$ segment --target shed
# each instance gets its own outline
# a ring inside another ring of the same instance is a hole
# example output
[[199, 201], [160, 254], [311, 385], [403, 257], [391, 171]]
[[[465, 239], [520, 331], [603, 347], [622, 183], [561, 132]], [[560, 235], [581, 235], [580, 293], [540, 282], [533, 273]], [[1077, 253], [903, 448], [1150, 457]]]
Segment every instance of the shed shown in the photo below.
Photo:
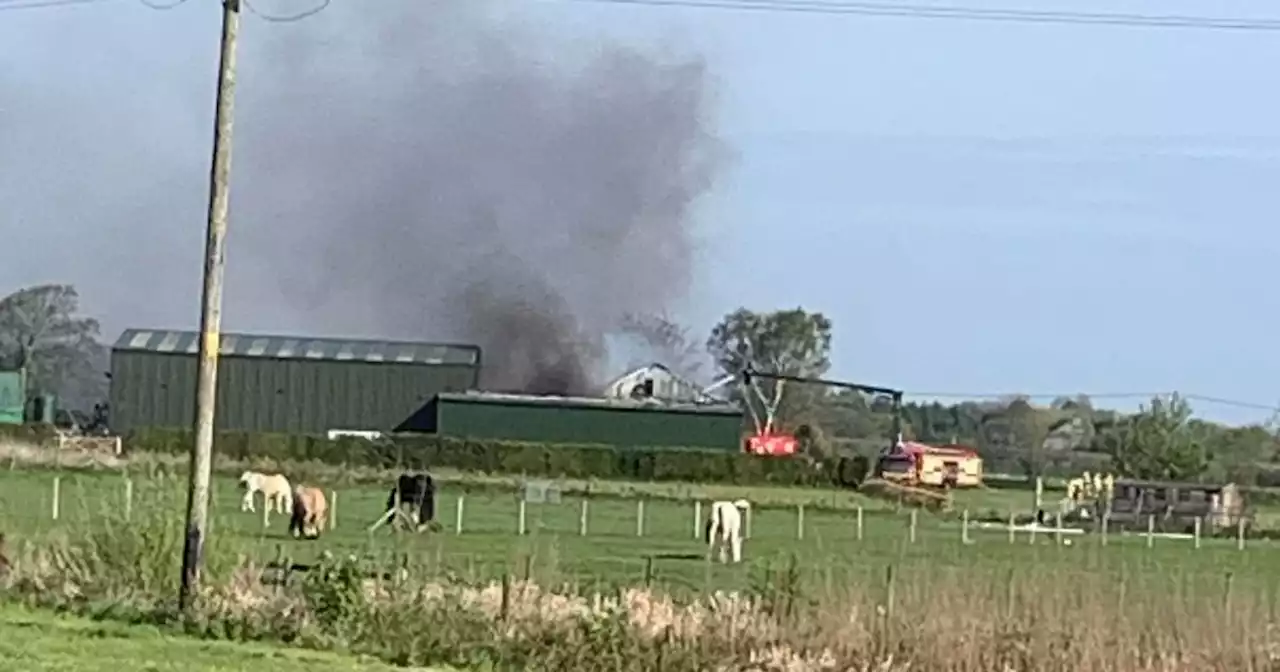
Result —
[[[394, 427], [438, 393], [471, 389], [477, 385], [482, 352], [474, 345], [259, 335], [225, 333], [221, 335], [216, 420], [219, 430], [303, 433], [322, 433], [333, 429], [356, 430], [386, 430]], [[185, 331], [127, 329], [113, 346], [111, 358], [110, 425], [119, 433], [146, 427], [190, 427], [194, 419], [199, 333]]]
[[736, 406], [721, 404], [681, 404], [644, 400], [516, 395], [481, 392], [441, 393], [396, 430], [472, 438], [553, 443], [599, 444], [627, 447], [690, 447], [738, 451], [742, 449], [743, 411]]

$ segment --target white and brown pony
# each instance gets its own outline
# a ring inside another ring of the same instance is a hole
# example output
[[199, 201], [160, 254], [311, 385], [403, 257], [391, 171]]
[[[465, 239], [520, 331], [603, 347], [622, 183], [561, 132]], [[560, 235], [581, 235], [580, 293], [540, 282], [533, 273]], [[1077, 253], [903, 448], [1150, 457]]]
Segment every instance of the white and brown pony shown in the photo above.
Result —
[[727, 562], [731, 559], [735, 563], [742, 562], [743, 522], [744, 514], [752, 508], [748, 501], [739, 499], [735, 501], [717, 501], [712, 503], [709, 517], [705, 527], [705, 539], [711, 553], [718, 552], [720, 562]]
[[292, 514], [289, 529], [291, 535], [296, 538], [300, 536], [309, 539], [317, 539], [327, 521], [328, 513], [327, 499], [322, 489], [300, 485], [293, 491]]
[[239, 480], [239, 484], [245, 491], [242, 501], [241, 511], [255, 512], [254, 495], [259, 492], [263, 495], [265, 512], [269, 513], [273, 510], [281, 514], [290, 514], [292, 510], [291, 501], [292, 489], [288, 480], [282, 474], [267, 474], [254, 471], [244, 471]]

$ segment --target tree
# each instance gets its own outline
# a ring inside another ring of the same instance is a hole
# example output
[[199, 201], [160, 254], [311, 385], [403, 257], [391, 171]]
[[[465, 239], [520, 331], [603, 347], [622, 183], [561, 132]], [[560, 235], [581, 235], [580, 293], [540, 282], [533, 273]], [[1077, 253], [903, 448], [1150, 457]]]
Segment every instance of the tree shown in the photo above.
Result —
[[0, 299], [0, 369], [24, 368], [27, 373], [29, 390], [34, 393], [55, 393], [68, 406], [87, 406], [102, 399], [105, 388], [104, 374], [106, 351], [97, 340], [100, 329], [97, 320], [79, 315], [79, 296], [73, 286], [50, 284], [25, 288]]
[[[763, 372], [805, 377], [821, 376], [829, 369], [832, 325], [830, 320], [821, 313], [810, 313], [798, 307], [790, 310], [758, 313], [742, 308], [727, 315], [713, 330], [706, 344], [707, 350], [721, 371], [729, 375], [736, 375], [749, 368]], [[741, 394], [759, 433], [773, 432], [784, 410], [794, 413], [799, 407], [795, 404], [783, 409], [784, 400], [795, 402], [806, 396], [803, 392], [786, 392], [789, 388], [784, 381], [763, 380], [758, 378], [751, 381], [748, 392]]]
[[704, 352], [690, 337], [689, 330], [665, 315], [643, 315], [629, 314], [624, 316], [621, 328], [622, 333], [642, 348], [650, 360], [632, 362], [637, 366], [650, 363], [655, 359], [680, 376], [693, 381], [701, 380], [706, 358]]
[[1241, 427], [1222, 427], [1205, 423], [1204, 431], [1210, 457], [1209, 474], [1214, 481], [1253, 485], [1257, 483], [1263, 464], [1271, 459], [1280, 443], [1272, 429], [1257, 425]]
[[1141, 407], [1139, 412], [1114, 426], [1103, 440], [1119, 473], [1133, 478], [1181, 481], [1194, 480], [1204, 475], [1210, 463], [1203, 429], [1198, 427], [1191, 417], [1191, 406], [1176, 393], [1168, 398], [1154, 397], [1150, 406]]
[[1013, 398], [1002, 410], [990, 414], [983, 419], [982, 433], [986, 450], [994, 450], [1008, 456], [1014, 456], [1019, 467], [1028, 478], [1034, 478], [1043, 474], [1049, 461], [1049, 451], [1046, 443], [1053, 425], [1054, 416], [1032, 405], [1025, 397]]

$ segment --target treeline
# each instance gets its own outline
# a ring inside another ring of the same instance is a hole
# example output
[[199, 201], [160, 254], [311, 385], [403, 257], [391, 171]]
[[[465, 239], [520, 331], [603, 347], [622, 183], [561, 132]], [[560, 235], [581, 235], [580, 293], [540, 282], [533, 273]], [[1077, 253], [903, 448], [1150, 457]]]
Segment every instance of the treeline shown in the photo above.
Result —
[[[1083, 471], [1112, 470], [1139, 477], [1185, 480], [1227, 481], [1251, 485], [1280, 485], [1280, 443], [1274, 430], [1261, 426], [1229, 427], [1193, 418], [1190, 405], [1178, 396], [1154, 399], [1135, 414], [1096, 408], [1086, 396], [1058, 399], [1047, 405], [1036, 405], [1024, 397], [953, 404], [907, 402], [902, 410], [904, 438], [937, 445], [957, 443], [977, 448], [989, 472], [1034, 476], [1075, 476]], [[884, 448], [892, 437], [892, 417], [890, 400], [843, 392], [813, 395], [793, 417], [798, 431], [806, 440], [807, 453], [874, 453]]]

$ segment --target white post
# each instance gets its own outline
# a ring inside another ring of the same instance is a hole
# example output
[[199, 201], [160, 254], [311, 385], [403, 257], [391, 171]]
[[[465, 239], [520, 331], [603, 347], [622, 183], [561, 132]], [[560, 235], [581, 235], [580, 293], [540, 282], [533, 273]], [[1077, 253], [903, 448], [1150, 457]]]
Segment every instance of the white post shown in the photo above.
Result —
[[910, 543], [915, 544], [917, 537], [918, 513], [918, 509], [912, 508], [910, 512], [909, 535], [909, 539]]
[[636, 513], [636, 536], [641, 538], [644, 534], [645, 510], [644, 501], [642, 498], [641, 500], [637, 500]]
[[1038, 512], [1042, 508], [1043, 504], [1044, 485], [1043, 478], [1038, 476], [1035, 481], [1034, 510]]
[[455, 513], [455, 535], [461, 535], [463, 532], [464, 524], [465, 496], [459, 495], [457, 499]]
[[331, 532], [336, 529], [336, 525], [338, 513], [338, 492], [335, 490], [331, 490], [330, 495], [330, 502], [328, 520], [328, 528]]
[[1016, 540], [1016, 516], [1012, 511], [1009, 516], [1008, 525], [1008, 540], [1010, 544], [1014, 544]]
[[702, 525], [701, 500], [694, 501], [693, 528], [693, 539], [699, 539], [702, 537]]
[[805, 509], [803, 504], [799, 504], [797, 511], [797, 540], [803, 540], [804, 536], [804, 519]]
[[743, 539], [752, 539], [752, 523], [754, 507], [747, 509], [744, 522], [744, 532]]
[[962, 532], [961, 537], [962, 543], [966, 545], [970, 543], [969, 530], [969, 523], [970, 519], [969, 512], [966, 508], [962, 515]]
[[132, 511], [133, 489], [133, 484], [130, 478], [126, 477], [125, 482], [125, 491], [124, 514], [126, 522], [131, 521]]
[[864, 512], [861, 505], [859, 505], [856, 510], [856, 535], [858, 541], [862, 541], [864, 536]]
[[61, 481], [60, 476], [55, 476], [53, 480], [52, 491], [52, 499], [51, 512], [52, 518], [55, 522], [59, 519], [60, 511], [60, 499]]
[[1243, 551], [1245, 548], [1245, 522], [1243, 517], [1239, 519], [1237, 526], [1237, 546], [1238, 550]]
[[1147, 548], [1153, 548], [1154, 544], [1154, 534], [1155, 524], [1153, 515], [1148, 515], [1147, 538]]
[[580, 513], [579, 528], [580, 536], [587, 536], [588, 529], [589, 503], [587, 499], [582, 499], [580, 507]]
[[518, 535], [524, 536], [526, 532], [526, 525], [527, 503], [523, 498], [519, 501], [518, 510]]
[[1062, 514], [1060, 512], [1055, 515], [1055, 543], [1062, 546], [1064, 530], [1063, 532]]
[[262, 524], [263, 528], [267, 528], [269, 525], [269, 501], [264, 498], [263, 506], [262, 511]]
[[1201, 539], [1202, 519], [1198, 517], [1193, 520], [1193, 540], [1195, 549], [1201, 549]]
[[1101, 524], [1101, 544], [1105, 547], [1108, 543], [1110, 511], [1105, 511], [1102, 517]]

